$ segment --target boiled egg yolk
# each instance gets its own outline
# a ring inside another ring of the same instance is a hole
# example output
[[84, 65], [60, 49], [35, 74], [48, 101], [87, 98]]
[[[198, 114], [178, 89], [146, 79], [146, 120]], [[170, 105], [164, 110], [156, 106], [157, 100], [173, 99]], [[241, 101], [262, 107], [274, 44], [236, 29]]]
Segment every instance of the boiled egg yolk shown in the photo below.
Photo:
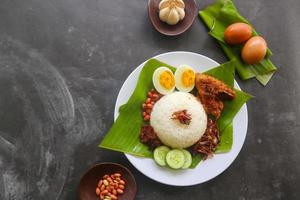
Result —
[[165, 88], [169, 90], [170, 89], [174, 87], [175, 83], [175, 79], [173, 74], [171, 73], [173, 72], [168, 71], [164, 71], [164, 72], [160, 74], [160, 76], [159, 80], [161, 85]]
[[175, 74], [175, 78], [176, 88], [180, 91], [185, 92], [189, 92], [194, 89], [195, 83], [195, 72], [192, 67], [185, 65], [180, 65], [176, 70]]
[[195, 74], [193, 70], [187, 70], [183, 72], [181, 82], [182, 80], [182, 85], [185, 87], [190, 87], [194, 85], [195, 81]]
[[154, 72], [152, 78], [153, 84], [155, 88], [159, 93], [164, 95], [169, 94], [173, 92], [175, 88], [175, 78], [173, 73], [169, 68], [165, 67], [158, 67]]

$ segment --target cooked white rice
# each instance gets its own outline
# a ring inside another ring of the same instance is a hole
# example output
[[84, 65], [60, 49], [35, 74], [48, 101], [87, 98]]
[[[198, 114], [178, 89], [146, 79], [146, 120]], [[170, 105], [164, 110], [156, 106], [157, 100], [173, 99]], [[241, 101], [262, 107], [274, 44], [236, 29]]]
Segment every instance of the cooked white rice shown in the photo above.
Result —
[[[186, 148], [191, 146], [197, 142], [201, 138], [204, 133], [206, 129], [207, 123], [207, 117], [203, 107], [199, 100], [190, 93], [180, 92], [175, 92], [168, 95], [163, 96], [154, 106], [151, 114], [150, 123], [154, 130], [157, 134], [159, 138], [164, 144], [173, 148]], [[178, 111], [186, 109], [189, 114], [191, 114], [191, 120], [190, 125], [182, 124], [177, 120], [171, 119], [174, 112]]]

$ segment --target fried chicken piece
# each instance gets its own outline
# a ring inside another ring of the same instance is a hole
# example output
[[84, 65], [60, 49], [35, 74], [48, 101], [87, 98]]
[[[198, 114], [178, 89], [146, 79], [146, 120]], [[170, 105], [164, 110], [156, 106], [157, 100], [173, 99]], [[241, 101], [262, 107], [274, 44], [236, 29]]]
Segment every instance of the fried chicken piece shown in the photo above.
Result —
[[212, 120], [213, 119], [208, 119], [207, 126], [206, 130], [204, 134], [200, 139], [192, 148], [193, 152], [202, 154], [204, 160], [209, 157], [211, 157], [216, 149], [216, 148], [220, 141], [220, 138], [218, 128], [216, 121]]
[[220, 117], [221, 113], [224, 108], [224, 105], [223, 100], [233, 100], [235, 97], [235, 93], [229, 86], [217, 79], [211, 76], [199, 73], [196, 73], [195, 82], [196, 87], [198, 91], [200, 100], [203, 105], [205, 110], [207, 114], [214, 116], [217, 120]]

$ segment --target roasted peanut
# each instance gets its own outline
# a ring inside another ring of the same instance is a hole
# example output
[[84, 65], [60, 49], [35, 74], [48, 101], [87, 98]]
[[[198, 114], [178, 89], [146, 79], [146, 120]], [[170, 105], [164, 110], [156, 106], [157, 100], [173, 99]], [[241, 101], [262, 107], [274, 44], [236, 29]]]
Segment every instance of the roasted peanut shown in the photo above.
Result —
[[96, 191], [96, 195], [99, 196], [100, 194], [100, 190], [97, 186]]
[[105, 190], [105, 185], [102, 185], [100, 189], [101, 191]]
[[103, 195], [107, 195], [108, 194], [108, 190], [105, 190], [100, 193]]
[[146, 113], [149, 114], [151, 113], [152, 109], [148, 109], [150, 108], [146, 109]]
[[[98, 197], [99, 196], [101, 200], [116, 200], [118, 199], [118, 195], [120, 195], [124, 193], [125, 185], [125, 181], [120, 177], [123, 176], [119, 173], [113, 173], [115, 174], [105, 175], [104, 175], [102, 179], [98, 181], [98, 185], [96, 189], [96, 193]], [[145, 111], [144, 110], [143, 117], [149, 118], [146, 120], [149, 120], [150, 119], [150, 115], [146, 113], [147, 111]], [[145, 104], [149, 113], [150, 111], [151, 113], [151, 109], [149, 109], [147, 104]], [[154, 105], [150, 104], [150, 107]]]
[[150, 115], [146, 115], [143, 119], [146, 121], [148, 121], [150, 119]]
[[147, 108], [152, 109], [153, 107], [153, 106], [150, 102], [148, 105], [147, 103]]
[[103, 182], [101, 179], [98, 183], [98, 187], [102, 187], [101, 186]]
[[144, 121], [149, 121], [150, 117], [150, 115], [154, 106], [155, 103], [159, 100], [162, 95], [161, 95], [155, 90], [150, 90], [147, 94], [147, 98], [145, 102], [142, 105], [142, 114]]
[[117, 200], [118, 199], [117, 196], [116, 196], [112, 194], [110, 196], [112, 200]]
[[120, 189], [117, 189], [117, 193], [122, 194], [124, 193], [124, 191]]
[[107, 180], [103, 180], [103, 184], [106, 186], [110, 185], [109, 184]]
[[109, 186], [109, 190], [112, 191], [114, 188], [114, 186]]

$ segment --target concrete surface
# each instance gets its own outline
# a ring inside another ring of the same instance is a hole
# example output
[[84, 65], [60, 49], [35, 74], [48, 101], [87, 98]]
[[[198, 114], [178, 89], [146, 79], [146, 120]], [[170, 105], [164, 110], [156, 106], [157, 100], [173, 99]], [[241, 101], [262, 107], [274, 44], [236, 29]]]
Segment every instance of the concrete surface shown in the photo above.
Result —
[[[236, 4], [242, 14], [252, 22], [256, 28], [266, 39], [274, 54], [272, 61], [280, 68], [268, 85], [264, 88], [255, 80], [243, 82], [237, 78], [242, 89], [257, 96], [248, 103], [249, 119], [248, 134], [243, 148], [236, 160], [223, 174], [208, 182], [197, 186], [180, 188], [163, 185], [150, 180], [135, 169], [122, 154], [97, 148], [97, 145], [112, 125], [114, 104], [121, 85], [132, 70], [142, 62], [152, 56], [165, 52], [179, 50], [191, 51], [203, 54], [219, 62], [225, 62], [226, 58], [216, 42], [207, 34], [207, 30], [198, 17], [189, 31], [178, 37], [167, 37], [157, 33], [149, 22], [146, 11], [147, 1], [143, 0], [26, 0], [1, 0], [0, 5], [0, 200], [55, 199], [78, 199], [77, 187], [81, 176], [93, 163], [104, 161], [118, 162], [130, 168], [135, 175], [138, 185], [137, 199], [145, 200], [160, 199], [166, 200], [205, 199], [253, 200], [300, 199], [300, 108], [299, 104], [300, 98], [300, 0], [279, 1], [269, 0], [236, 0]], [[213, 1], [201, 0], [198, 8], [202, 8]]]

